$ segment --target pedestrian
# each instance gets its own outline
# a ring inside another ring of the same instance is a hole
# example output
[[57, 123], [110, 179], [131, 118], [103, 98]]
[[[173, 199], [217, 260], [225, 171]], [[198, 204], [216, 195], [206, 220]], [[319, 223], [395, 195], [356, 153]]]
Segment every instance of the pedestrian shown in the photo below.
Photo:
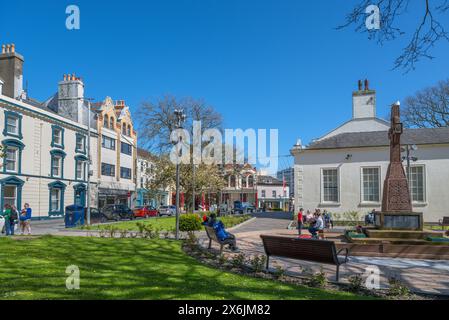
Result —
[[14, 228], [11, 229], [11, 226], [15, 227], [13, 223], [11, 223], [11, 206], [8, 204], [6, 204], [5, 203], [3, 212], [1, 214], [5, 220], [4, 223], [5, 232], [6, 236], [14, 235]]
[[30, 224], [31, 222], [32, 210], [27, 202], [26, 204], [25, 202], [24, 209], [22, 209], [20, 217], [19, 216], [21, 230], [21, 234], [22, 236], [25, 232], [29, 235], [31, 235], [31, 228]]
[[302, 232], [302, 230], [304, 223], [304, 217], [303, 213], [304, 209], [302, 208], [301, 208], [298, 213], [297, 222], [298, 235], [301, 236]]

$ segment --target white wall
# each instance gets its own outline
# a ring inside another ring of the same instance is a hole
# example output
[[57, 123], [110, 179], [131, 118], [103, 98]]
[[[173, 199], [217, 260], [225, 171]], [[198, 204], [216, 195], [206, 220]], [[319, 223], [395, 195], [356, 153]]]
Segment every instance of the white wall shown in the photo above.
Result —
[[[367, 148], [332, 150], [304, 150], [295, 157], [295, 206], [311, 210], [317, 208], [327, 209], [332, 212], [341, 213], [349, 211], [357, 211], [362, 213], [381, 208], [381, 201], [376, 204], [364, 204], [361, 200], [361, 167], [380, 167], [381, 172], [380, 189], [380, 197], [382, 197], [383, 185], [389, 162], [389, 148], [385, 147]], [[426, 201], [420, 204], [414, 203], [414, 211], [423, 212], [425, 221], [436, 222], [444, 216], [449, 216], [449, 145], [424, 145], [419, 147], [418, 151], [412, 154], [420, 159], [411, 165], [425, 165]], [[340, 203], [335, 205], [323, 204], [321, 200], [321, 168], [339, 168], [339, 180]], [[353, 157], [349, 160], [344, 160], [349, 153]]]

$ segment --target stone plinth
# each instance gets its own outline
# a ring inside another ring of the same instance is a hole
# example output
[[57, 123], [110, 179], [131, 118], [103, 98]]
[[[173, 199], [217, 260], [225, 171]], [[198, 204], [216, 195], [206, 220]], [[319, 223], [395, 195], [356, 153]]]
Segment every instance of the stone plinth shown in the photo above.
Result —
[[402, 212], [398, 213], [378, 212], [375, 216], [375, 224], [378, 229], [383, 230], [409, 230], [422, 231], [424, 227], [423, 218], [423, 214], [416, 212]]

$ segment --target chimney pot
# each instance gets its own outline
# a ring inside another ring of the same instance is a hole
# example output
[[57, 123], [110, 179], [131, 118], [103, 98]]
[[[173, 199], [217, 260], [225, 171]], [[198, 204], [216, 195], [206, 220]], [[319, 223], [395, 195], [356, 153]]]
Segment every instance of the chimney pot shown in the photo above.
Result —
[[15, 44], [11, 44], [11, 53], [14, 53], [15, 51]]
[[359, 80], [358, 83], [358, 90], [361, 91], [362, 91], [362, 80]]
[[365, 79], [365, 91], [368, 91], [369, 89], [369, 80], [367, 79]]
[[6, 47], [3, 43], [2, 48], [2, 54], [6, 53]]
[[10, 51], [10, 46], [11, 48], [10, 44], [7, 44], [6, 47], [6, 53], [9, 53]]

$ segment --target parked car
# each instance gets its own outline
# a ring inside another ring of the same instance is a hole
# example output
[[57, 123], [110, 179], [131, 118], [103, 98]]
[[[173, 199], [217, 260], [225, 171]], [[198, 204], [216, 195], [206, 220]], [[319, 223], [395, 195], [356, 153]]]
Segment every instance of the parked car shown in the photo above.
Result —
[[158, 210], [155, 208], [151, 206], [138, 206], [133, 209], [134, 217], [138, 217], [145, 218], [151, 217], [158, 216]]
[[246, 202], [243, 202], [242, 205], [242, 207], [245, 213], [250, 213], [248, 212], [252, 213], [256, 212], [256, 210], [255, 206], [250, 203]]
[[161, 206], [159, 209], [159, 215], [162, 216], [171, 216], [176, 215], [176, 206], [172, 205], [168, 206]]
[[[116, 220], [114, 219], [108, 219], [108, 217], [103, 214], [98, 208], [90, 208], [90, 220], [92, 224], [99, 223], [103, 223], [108, 221], [109, 220]], [[84, 219], [86, 225], [87, 223], [87, 208], [85, 208], [85, 217]]]
[[234, 206], [231, 212], [233, 213], [231, 214], [243, 214], [244, 212], [243, 203], [240, 201], [234, 201]]
[[109, 220], [113, 220], [118, 221], [124, 219], [128, 219], [132, 220], [135, 219], [134, 213], [133, 212], [128, 206], [121, 204], [117, 204], [113, 205], [107, 205], [103, 208], [101, 209], [101, 213]]

